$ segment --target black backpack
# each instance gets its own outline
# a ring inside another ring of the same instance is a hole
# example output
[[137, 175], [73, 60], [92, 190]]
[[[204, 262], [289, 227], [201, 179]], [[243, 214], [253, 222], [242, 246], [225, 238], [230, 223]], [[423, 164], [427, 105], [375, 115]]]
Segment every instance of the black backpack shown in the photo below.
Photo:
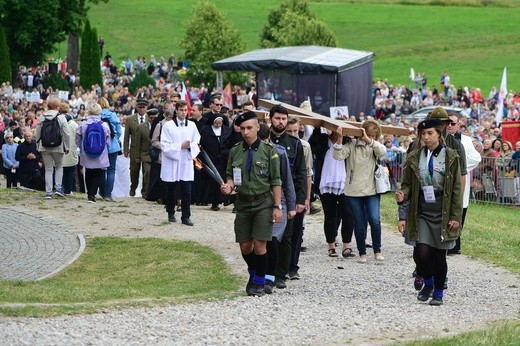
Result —
[[62, 143], [62, 136], [60, 126], [58, 119], [58, 114], [53, 119], [49, 120], [50, 119], [45, 119], [42, 124], [41, 131], [41, 145], [44, 147], [59, 147]]
[[110, 119], [106, 118], [101, 118], [102, 121], [107, 123], [109, 125], [110, 131], [110, 138], [114, 138], [115, 136], [115, 130], [113, 125], [110, 121]]

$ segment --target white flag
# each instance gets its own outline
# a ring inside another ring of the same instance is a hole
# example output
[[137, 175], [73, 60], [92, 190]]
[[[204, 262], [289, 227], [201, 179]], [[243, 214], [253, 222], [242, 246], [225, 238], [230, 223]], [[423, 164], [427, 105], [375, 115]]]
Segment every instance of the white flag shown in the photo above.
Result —
[[503, 107], [504, 101], [507, 95], [507, 71], [505, 66], [503, 73], [501, 84], [498, 97], [497, 104], [497, 112], [495, 120], [496, 119], [497, 123], [501, 123], [503, 116]]
[[412, 66], [410, 73], [410, 77], [409, 75], [410, 80], [414, 81], [415, 79], [415, 73], [413, 68]]

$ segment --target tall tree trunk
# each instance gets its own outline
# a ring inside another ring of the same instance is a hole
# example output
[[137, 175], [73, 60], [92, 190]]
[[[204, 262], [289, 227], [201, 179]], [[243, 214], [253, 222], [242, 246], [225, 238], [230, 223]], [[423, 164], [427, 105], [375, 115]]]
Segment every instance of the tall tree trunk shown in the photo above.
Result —
[[76, 34], [70, 33], [68, 37], [68, 46], [67, 61], [67, 65], [68, 69], [71, 69], [73, 73], [77, 75], [79, 68], [79, 36]]

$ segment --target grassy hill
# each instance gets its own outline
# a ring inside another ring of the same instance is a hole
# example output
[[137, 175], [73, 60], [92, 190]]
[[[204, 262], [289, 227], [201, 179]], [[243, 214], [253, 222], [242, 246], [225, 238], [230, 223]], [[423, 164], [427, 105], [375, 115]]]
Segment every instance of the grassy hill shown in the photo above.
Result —
[[[429, 85], [438, 84], [442, 71], [447, 70], [455, 86], [480, 87], [486, 96], [492, 86], [499, 87], [504, 66], [508, 68], [508, 89], [520, 90], [520, 61], [517, 57], [520, 46], [518, 39], [520, 11], [517, 1], [489, 0], [483, 2], [513, 6], [509, 7], [460, 6], [460, 4], [480, 4], [483, 0], [459, 0], [457, 6], [441, 6], [450, 1], [432, 1], [440, 6], [417, 5], [430, 2], [423, 0], [412, 1], [372, 0], [359, 1], [323, 0], [311, 2], [311, 9], [319, 18], [325, 21], [338, 37], [340, 47], [374, 52], [376, 56], [374, 64], [374, 78], [380, 79], [385, 78], [392, 84], [409, 83], [410, 68], [426, 73]], [[196, 1], [151, 0], [110, 0], [107, 4], [92, 5], [88, 16], [106, 43], [105, 47], [117, 62], [129, 56], [134, 60], [137, 55], [168, 57], [172, 52], [179, 59], [183, 54], [178, 45], [178, 41], [184, 34], [183, 22], [192, 15], [192, 8]], [[259, 48], [259, 33], [266, 20], [269, 10], [278, 8], [280, 2], [273, 0], [254, 1], [248, 0], [239, 1], [218, 0], [218, 6], [240, 31], [248, 50]], [[201, 21], [201, 26], [212, 25]]]

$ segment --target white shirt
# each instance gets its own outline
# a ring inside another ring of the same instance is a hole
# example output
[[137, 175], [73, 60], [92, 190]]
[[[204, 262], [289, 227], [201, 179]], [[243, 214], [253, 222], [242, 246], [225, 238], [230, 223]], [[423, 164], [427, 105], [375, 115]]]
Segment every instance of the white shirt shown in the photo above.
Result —
[[[167, 182], [186, 181], [194, 181], [194, 166], [193, 161], [200, 152], [199, 144], [200, 140], [200, 135], [194, 122], [184, 120], [184, 126], [180, 127], [173, 121], [166, 122], [163, 126], [161, 136], [162, 162], [160, 176], [162, 180]], [[190, 140], [190, 148], [186, 149], [182, 148], [182, 143], [187, 140]]]

